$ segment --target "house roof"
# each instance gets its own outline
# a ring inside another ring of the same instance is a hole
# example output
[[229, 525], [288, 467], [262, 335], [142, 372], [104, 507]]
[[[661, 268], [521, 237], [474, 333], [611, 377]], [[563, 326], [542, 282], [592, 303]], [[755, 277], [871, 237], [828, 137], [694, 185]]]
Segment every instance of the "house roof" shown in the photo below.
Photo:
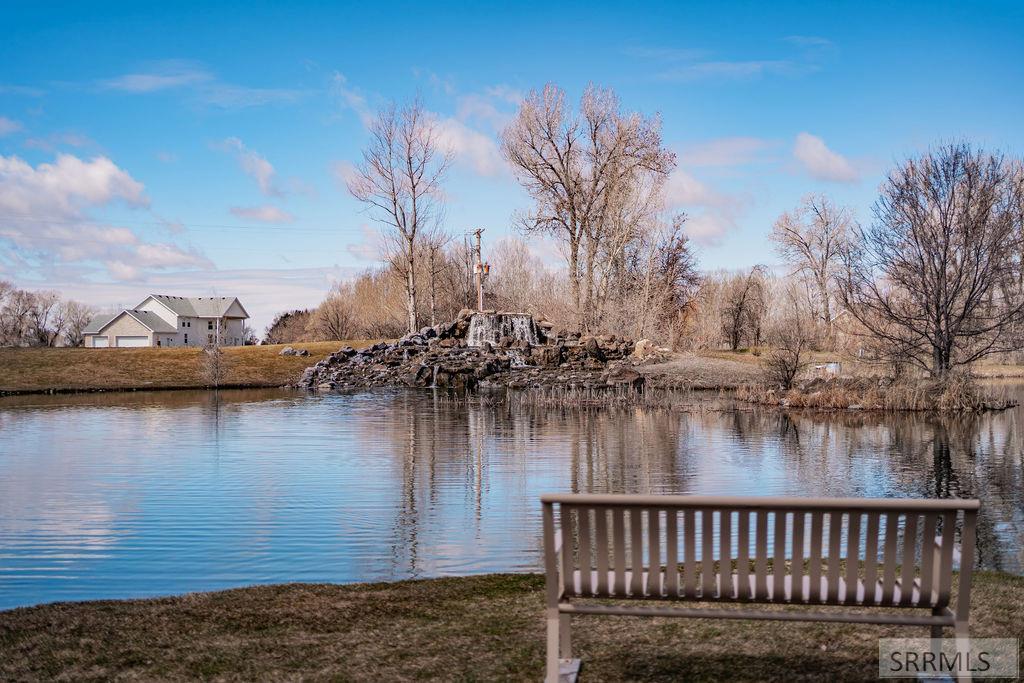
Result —
[[96, 334], [115, 318], [122, 314], [117, 314], [113, 314], [99, 315], [95, 316], [83, 330], [83, 334]]
[[115, 320], [125, 315], [129, 315], [153, 332], [160, 333], [173, 333], [177, 332], [176, 328], [152, 312], [126, 309], [117, 314], [96, 316], [84, 330], [83, 334], [97, 334]]
[[248, 314], [236, 297], [185, 297], [151, 294], [149, 296], [162, 304], [179, 316], [192, 317], [223, 317], [236, 301], [245, 315], [240, 317], [248, 318]]

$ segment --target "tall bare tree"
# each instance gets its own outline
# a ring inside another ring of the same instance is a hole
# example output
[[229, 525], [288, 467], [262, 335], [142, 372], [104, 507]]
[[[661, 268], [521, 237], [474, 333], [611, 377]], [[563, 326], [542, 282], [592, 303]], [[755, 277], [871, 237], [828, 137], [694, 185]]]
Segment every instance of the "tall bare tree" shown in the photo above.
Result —
[[573, 113], [566, 104], [564, 91], [549, 83], [540, 93], [533, 91], [524, 99], [516, 118], [502, 133], [502, 151], [518, 179], [534, 201], [534, 208], [519, 217], [520, 227], [527, 232], [543, 232], [558, 236], [565, 244], [571, 295], [579, 315], [578, 326], [585, 330], [591, 326], [594, 312], [595, 275], [602, 246], [612, 222], [614, 200], [630, 195], [629, 188], [668, 174], [674, 166], [675, 157], [662, 146], [660, 118], [621, 113], [619, 100], [613, 91], [591, 86], [584, 92], [578, 113]]
[[874, 222], [869, 229], [857, 229], [844, 253], [843, 292], [845, 306], [870, 333], [883, 342], [893, 356], [905, 359], [943, 378], [956, 366], [968, 364], [986, 355], [1019, 347], [1017, 331], [1024, 320], [1024, 298], [1020, 290], [1024, 221], [1024, 174], [1020, 161], [972, 148], [967, 142], [949, 144], [908, 161], [891, 172], [874, 207]]
[[749, 272], [736, 274], [726, 281], [722, 300], [721, 321], [723, 332], [731, 350], [737, 350], [746, 338], [754, 344], [760, 343], [762, 321], [765, 305], [764, 266], [758, 265], [751, 268]]
[[817, 301], [818, 316], [823, 324], [829, 325], [833, 318], [832, 301], [836, 275], [841, 267], [841, 252], [853, 223], [851, 213], [847, 208], [837, 206], [827, 195], [813, 194], [805, 197], [799, 207], [792, 211], [783, 213], [774, 224], [771, 237], [779, 254], [795, 271], [806, 275], [812, 281]]
[[451, 152], [442, 146], [436, 123], [418, 99], [400, 107], [393, 105], [379, 112], [370, 126], [370, 141], [363, 151], [363, 158], [347, 183], [348, 190], [357, 199], [367, 205], [372, 217], [382, 225], [388, 258], [404, 279], [408, 325], [409, 332], [417, 331], [417, 301], [416, 268], [418, 240], [422, 232], [436, 225], [441, 217], [442, 196], [441, 185], [452, 158]]

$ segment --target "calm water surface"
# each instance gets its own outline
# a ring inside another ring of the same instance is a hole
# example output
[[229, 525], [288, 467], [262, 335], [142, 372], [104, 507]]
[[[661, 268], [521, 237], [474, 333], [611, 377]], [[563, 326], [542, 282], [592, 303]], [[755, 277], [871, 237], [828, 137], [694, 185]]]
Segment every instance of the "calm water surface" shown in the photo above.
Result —
[[[723, 404], [686, 413], [642, 410], [593, 412], [453, 406], [427, 392], [374, 392], [316, 397], [279, 390], [219, 392], [165, 392], [0, 399], [0, 609], [59, 600], [152, 596], [274, 582], [348, 582], [484, 572], [537, 570], [540, 565], [539, 493], [550, 491], [928, 497], [977, 496], [983, 501], [977, 550], [983, 567], [1021, 573], [1024, 558], [1024, 408], [978, 417], [833, 415], [796, 416]], [[1019, 384], [1005, 390], [1024, 394]]]

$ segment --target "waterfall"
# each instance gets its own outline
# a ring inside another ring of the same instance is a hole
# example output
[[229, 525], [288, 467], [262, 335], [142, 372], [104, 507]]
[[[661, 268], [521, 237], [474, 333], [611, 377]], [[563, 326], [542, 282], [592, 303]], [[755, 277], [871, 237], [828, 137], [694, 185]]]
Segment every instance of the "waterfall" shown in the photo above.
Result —
[[471, 319], [467, 339], [467, 344], [472, 347], [481, 347], [485, 341], [497, 346], [502, 337], [508, 337], [515, 341], [525, 341], [531, 345], [539, 345], [539, 339], [534, 321], [531, 315], [506, 313], [490, 314], [475, 313]]

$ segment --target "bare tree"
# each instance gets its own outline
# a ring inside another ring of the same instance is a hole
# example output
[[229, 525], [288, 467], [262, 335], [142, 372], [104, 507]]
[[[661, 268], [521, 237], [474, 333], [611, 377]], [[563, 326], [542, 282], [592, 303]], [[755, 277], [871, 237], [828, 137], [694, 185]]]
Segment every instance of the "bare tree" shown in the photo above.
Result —
[[357, 324], [351, 301], [353, 293], [350, 283], [338, 283], [333, 287], [328, 295], [312, 315], [309, 325], [314, 338], [319, 340], [332, 341], [349, 339], [354, 338]]
[[71, 347], [83, 346], [84, 342], [84, 330], [95, 315], [95, 311], [91, 306], [72, 300], [60, 302], [60, 315], [65, 322], [64, 329], [64, 344]]
[[450, 150], [443, 149], [436, 124], [417, 99], [400, 108], [394, 105], [380, 111], [370, 127], [370, 142], [363, 152], [363, 159], [347, 184], [349, 192], [368, 207], [373, 218], [383, 226], [387, 255], [394, 268], [404, 276], [409, 332], [417, 331], [417, 307], [416, 264], [418, 240], [422, 232], [434, 226], [440, 220], [442, 196], [441, 184], [452, 159]]
[[799, 207], [790, 212], [783, 213], [774, 224], [771, 236], [778, 252], [794, 270], [809, 277], [813, 283], [818, 305], [818, 317], [825, 326], [829, 325], [833, 318], [832, 299], [835, 277], [841, 267], [841, 252], [853, 223], [850, 211], [844, 207], [837, 207], [830, 198], [820, 194], [806, 196]]
[[1024, 220], [1024, 172], [1019, 161], [973, 149], [967, 142], [950, 144], [910, 160], [891, 172], [874, 207], [874, 222], [870, 228], [857, 230], [844, 254], [843, 297], [848, 310], [872, 335], [884, 342], [893, 356], [905, 358], [943, 379], [953, 368], [1020, 344], [1013, 332], [1024, 319], [1024, 299], [1020, 291]]
[[635, 194], [634, 188], [647, 182], [655, 185], [674, 168], [675, 156], [662, 147], [660, 119], [620, 113], [620, 101], [612, 91], [590, 86], [581, 99], [579, 113], [573, 114], [566, 105], [564, 91], [550, 83], [540, 93], [533, 91], [525, 98], [516, 118], [502, 133], [502, 151], [519, 181], [535, 201], [534, 209], [519, 217], [519, 225], [525, 232], [541, 232], [557, 235], [565, 244], [570, 290], [579, 318], [576, 325], [585, 330], [593, 326], [595, 281], [604, 242], [614, 224], [614, 202]]
[[777, 302], [777, 311], [769, 326], [768, 339], [772, 346], [763, 360], [763, 366], [768, 380], [787, 390], [791, 388], [796, 377], [807, 366], [807, 353], [813, 337], [813, 332], [808, 315], [801, 308], [797, 289], [799, 283], [787, 282], [781, 294], [781, 301]]
[[756, 265], [747, 272], [734, 275], [726, 283], [722, 301], [721, 318], [722, 329], [731, 350], [737, 350], [745, 338], [756, 344], [760, 342], [762, 318], [765, 306], [764, 277], [764, 266]]

